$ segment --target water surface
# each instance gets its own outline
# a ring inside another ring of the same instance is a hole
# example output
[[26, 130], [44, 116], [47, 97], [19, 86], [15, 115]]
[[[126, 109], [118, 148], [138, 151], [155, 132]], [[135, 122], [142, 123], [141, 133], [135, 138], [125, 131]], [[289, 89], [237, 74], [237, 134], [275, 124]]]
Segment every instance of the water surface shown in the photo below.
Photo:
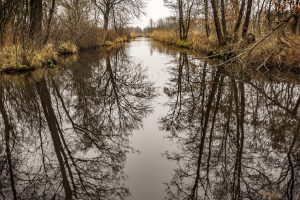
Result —
[[76, 63], [71, 62], [72, 57], [63, 61], [60, 68], [38, 72], [21, 76], [2, 76], [0, 82], [0, 113], [1, 117], [0, 154], [0, 199], [115, 199], [146, 200], [177, 199], [300, 199], [300, 132], [299, 106], [300, 102], [300, 87], [298, 78], [290, 74], [266, 73], [237, 70], [233, 67], [214, 67], [206, 62], [195, 58], [186, 51], [172, 49], [145, 38], [140, 38], [118, 48], [110, 50], [92, 50], [81, 53]]

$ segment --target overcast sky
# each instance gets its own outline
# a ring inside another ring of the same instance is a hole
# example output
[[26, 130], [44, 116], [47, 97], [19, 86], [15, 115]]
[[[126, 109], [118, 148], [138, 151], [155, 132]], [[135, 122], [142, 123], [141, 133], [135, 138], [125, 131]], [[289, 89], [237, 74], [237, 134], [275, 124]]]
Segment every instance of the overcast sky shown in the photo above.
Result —
[[133, 24], [134, 26], [138, 26], [142, 28], [144, 28], [149, 25], [150, 18], [151, 18], [155, 21], [160, 18], [163, 18], [167, 16], [170, 16], [171, 14], [168, 8], [166, 8], [163, 4], [163, 0], [148, 0], [146, 11], [147, 15], [142, 17], [139, 19], [135, 20]]

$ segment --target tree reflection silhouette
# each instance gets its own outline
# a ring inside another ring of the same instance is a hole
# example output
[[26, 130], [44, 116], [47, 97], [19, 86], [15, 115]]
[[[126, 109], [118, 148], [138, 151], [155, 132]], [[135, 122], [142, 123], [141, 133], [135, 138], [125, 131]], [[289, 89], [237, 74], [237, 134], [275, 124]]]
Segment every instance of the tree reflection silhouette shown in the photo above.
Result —
[[162, 129], [168, 131], [167, 137], [177, 142], [179, 148], [178, 152], [166, 152], [165, 157], [178, 163], [171, 181], [166, 184], [167, 199], [295, 199], [299, 198], [300, 193], [299, 130], [300, 126], [299, 122], [300, 118], [298, 110], [299, 104], [299, 94], [300, 88], [297, 83], [281, 82], [270, 82], [258, 81], [240, 72], [235, 72], [222, 68], [215, 68], [190, 57], [183, 52], [173, 60], [169, 70], [172, 77], [164, 90], [169, 98], [168, 105], [170, 109], [168, 114], [161, 119]]
[[10, 81], [1, 81], [0, 104], [0, 109], [3, 121], [1, 125], [1, 148], [0, 173], [1, 179], [0, 188], [0, 198], [15, 199], [126, 199], [130, 194], [124, 183], [126, 176], [123, 170], [126, 159], [126, 152], [135, 150], [128, 143], [128, 137], [133, 130], [142, 127], [142, 120], [151, 110], [150, 103], [155, 94], [153, 84], [149, 82], [141, 66], [134, 63], [122, 48], [111, 54], [94, 54], [94, 58], [85, 60], [85, 55], [82, 55], [81, 62], [69, 67], [65, 66], [60, 74], [56, 76], [39, 75], [38, 77], [24, 77], [17, 83]]

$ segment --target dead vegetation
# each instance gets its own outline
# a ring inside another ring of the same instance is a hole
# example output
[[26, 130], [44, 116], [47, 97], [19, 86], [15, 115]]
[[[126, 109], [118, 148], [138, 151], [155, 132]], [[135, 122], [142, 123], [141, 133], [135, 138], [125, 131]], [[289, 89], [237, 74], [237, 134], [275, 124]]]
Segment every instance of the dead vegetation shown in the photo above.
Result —
[[237, 63], [244, 67], [251, 67], [260, 70], [262, 67], [268, 70], [275, 68], [282, 70], [294, 70], [299, 68], [300, 72], [300, 35], [296, 35], [291, 33], [288, 27], [288, 23], [284, 21], [282, 23], [277, 25], [270, 31], [258, 38], [249, 42], [247, 38], [236, 41], [228, 41], [227, 44], [220, 47], [217, 40], [216, 35], [211, 35], [208, 39], [204, 33], [194, 31], [190, 33], [188, 41], [179, 41], [175, 31], [168, 31], [156, 30], [148, 34], [149, 37], [160, 42], [177, 47], [186, 48], [194, 51], [202, 55], [202, 57], [211, 59], [213, 58], [222, 59], [224, 62], [220, 65], [225, 65]]
[[40, 48], [34, 47], [23, 47], [19, 45], [15, 46], [9, 46], [3, 47], [0, 51], [0, 72], [3, 73], [10, 73], [8, 74], [29, 72], [42, 67], [47, 67], [54, 68], [58, 62], [61, 55], [68, 55], [77, 54], [79, 48], [74, 44], [70, 42], [65, 42], [67, 43], [63, 43], [56, 48], [54, 44], [49, 43]]
[[255, 49], [249, 53], [249, 61], [252, 66], [257, 66], [257, 69], [263, 68], [269, 68], [275, 66], [284, 69], [289, 69], [292, 67], [300, 67], [300, 47], [299, 49], [300, 43], [300, 35], [291, 35], [284, 32], [282, 33], [273, 35], [268, 38], [264, 41]]
[[70, 41], [66, 41], [68, 42], [64, 42], [58, 46], [58, 52], [61, 54], [67, 55], [70, 54], [74, 54], [78, 53], [78, 48], [75, 44]]

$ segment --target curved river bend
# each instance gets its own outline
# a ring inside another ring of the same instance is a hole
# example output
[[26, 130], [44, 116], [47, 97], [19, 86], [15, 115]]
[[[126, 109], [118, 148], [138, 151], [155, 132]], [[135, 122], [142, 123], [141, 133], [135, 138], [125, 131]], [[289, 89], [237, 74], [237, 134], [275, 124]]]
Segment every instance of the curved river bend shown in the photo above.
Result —
[[300, 86], [297, 78], [288, 78], [277, 75], [272, 76], [221, 67], [217, 68], [193, 57], [189, 52], [176, 50], [145, 38], [139, 38], [119, 48], [110, 50], [93, 50], [80, 53], [79, 58], [73, 57], [63, 60], [61, 68], [19, 76], [1, 76], [0, 81], [0, 143], [0, 199], [44, 200], [61, 199], [128, 199], [132, 200], [189, 199], [295, 199], [300, 200]]

